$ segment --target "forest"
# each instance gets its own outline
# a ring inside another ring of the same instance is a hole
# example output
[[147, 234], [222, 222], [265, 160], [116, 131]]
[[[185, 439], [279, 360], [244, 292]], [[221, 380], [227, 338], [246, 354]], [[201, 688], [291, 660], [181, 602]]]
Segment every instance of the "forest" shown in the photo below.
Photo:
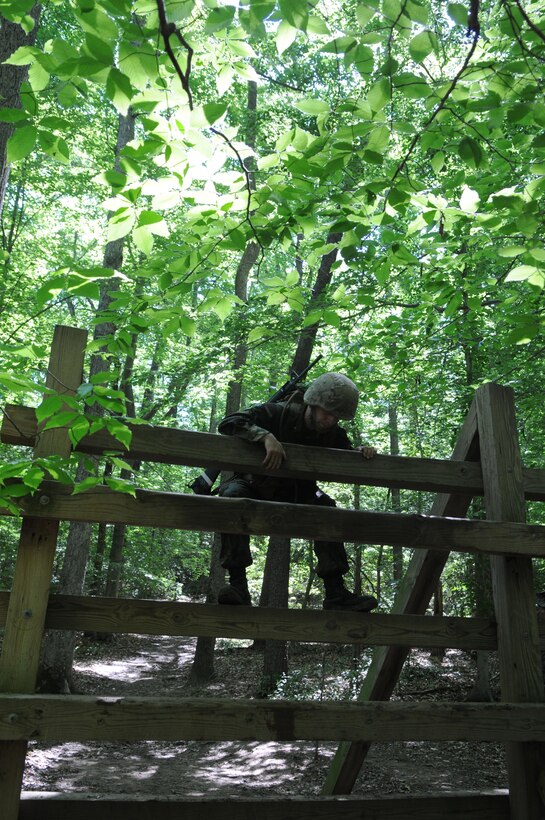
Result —
[[[1, 518], [0, 588], [9, 590], [17, 551], [19, 499], [35, 492], [46, 477], [64, 481], [76, 494], [101, 484], [130, 495], [140, 488], [186, 493], [200, 469], [126, 461], [130, 422], [214, 433], [223, 415], [263, 401], [319, 354], [322, 358], [307, 378], [338, 370], [354, 380], [362, 392], [358, 414], [346, 428], [352, 440], [394, 455], [448, 458], [476, 388], [492, 380], [515, 390], [523, 463], [543, 468], [545, 406], [542, 399], [545, 305], [545, 9], [537, 0], [363, 0], [72, 0], [4, 0], [0, 5], [0, 207], [1, 211], [0, 378], [3, 413], [11, 405], [36, 406], [43, 429], [68, 428], [72, 444], [103, 428], [115, 437], [119, 448], [102, 457], [32, 458], [29, 449], [0, 444], [0, 505], [12, 514]], [[74, 523], [63, 525], [55, 566], [54, 591], [140, 598], [214, 600], [219, 574], [214, 534]], [[253, 603], [321, 607], [311, 543], [292, 538], [291, 547], [256, 536], [250, 578]], [[478, 556], [456, 554], [448, 561], [435, 606], [447, 615], [490, 614], [491, 596], [487, 566]], [[43, 386], [53, 329], [58, 323], [89, 330], [86, 379], [71, 400]], [[381, 611], [388, 612], [409, 557], [406, 549], [350, 544], [351, 583], [379, 597]], [[433, 498], [424, 492], [325, 485], [343, 508], [426, 513]], [[58, 691], [70, 683], [71, 646], [58, 634], [49, 647], [49, 688]], [[538, 505], [528, 505], [528, 522], [543, 523]], [[536, 561], [536, 587], [545, 588], [544, 567]], [[482, 502], [475, 501], [470, 517], [484, 517]], [[200, 674], [211, 673], [208, 646]]]

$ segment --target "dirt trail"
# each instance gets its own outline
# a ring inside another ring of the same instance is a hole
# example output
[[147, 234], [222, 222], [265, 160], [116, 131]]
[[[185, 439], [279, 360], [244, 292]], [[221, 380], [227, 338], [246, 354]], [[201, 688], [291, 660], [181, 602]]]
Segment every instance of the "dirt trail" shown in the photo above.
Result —
[[[31, 742], [23, 786], [25, 790], [93, 792], [102, 795], [125, 794], [180, 796], [253, 796], [294, 795], [309, 796], [318, 795], [337, 745], [308, 743], [148, 742], [75, 742], [51, 744]], [[75, 676], [79, 693], [109, 696], [252, 697], [259, 679], [261, 656], [244, 648], [217, 653], [217, 680], [198, 691], [188, 683], [188, 676], [195, 643], [192, 639], [128, 635], [106, 644], [82, 644], [77, 654]], [[397, 793], [419, 793], [507, 787], [503, 749], [495, 744], [430, 743], [378, 744], [373, 748], [356, 786], [356, 792], [376, 796]], [[463, 700], [453, 689], [453, 680], [459, 682], [468, 669], [454, 670], [448, 668], [445, 692], [440, 699]], [[446, 677], [440, 670], [425, 669], [421, 677], [428, 687], [432, 676]], [[449, 664], [456, 664], [458, 656], [453, 653]]]

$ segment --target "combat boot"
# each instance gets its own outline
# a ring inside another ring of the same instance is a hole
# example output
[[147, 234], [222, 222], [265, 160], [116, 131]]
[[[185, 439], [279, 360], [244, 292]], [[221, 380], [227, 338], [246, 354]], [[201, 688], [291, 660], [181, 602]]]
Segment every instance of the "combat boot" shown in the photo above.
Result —
[[324, 579], [326, 597], [323, 602], [323, 608], [331, 610], [362, 612], [367, 612], [372, 610], [378, 606], [378, 601], [374, 596], [368, 595], [359, 595], [350, 591], [345, 587], [341, 577], [336, 577]]
[[237, 568], [229, 571], [229, 583], [220, 589], [218, 595], [218, 603], [224, 605], [242, 605], [251, 606], [251, 599], [248, 588], [245, 570]]

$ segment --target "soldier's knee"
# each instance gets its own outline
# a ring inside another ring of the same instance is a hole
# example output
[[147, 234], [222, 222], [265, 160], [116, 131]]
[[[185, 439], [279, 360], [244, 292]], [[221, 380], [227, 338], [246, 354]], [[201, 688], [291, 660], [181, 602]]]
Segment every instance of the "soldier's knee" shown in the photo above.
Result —
[[335, 507], [337, 506], [335, 500], [326, 494], [321, 492], [321, 495], [316, 495], [314, 503], [321, 506]]
[[218, 495], [226, 498], [238, 498], [251, 497], [252, 494], [248, 482], [235, 480], [227, 483], [220, 487]]

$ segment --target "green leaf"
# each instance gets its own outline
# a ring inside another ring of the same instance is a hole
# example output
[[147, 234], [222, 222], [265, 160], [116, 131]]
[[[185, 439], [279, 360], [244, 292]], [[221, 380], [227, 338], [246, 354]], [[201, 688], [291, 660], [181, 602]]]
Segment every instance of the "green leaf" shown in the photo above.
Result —
[[356, 18], [358, 22], [361, 26], [365, 26], [373, 17], [376, 13], [377, 9], [372, 7], [372, 6], [364, 3], [357, 6], [356, 11]]
[[404, 4], [404, 12], [412, 21], [423, 25], [427, 24], [429, 15], [428, 12], [429, 5], [421, 0], [407, 0]]
[[217, 314], [223, 322], [232, 312], [234, 308], [233, 301], [227, 297], [225, 297], [215, 302], [212, 306], [212, 310]]
[[113, 47], [101, 38], [89, 33], [87, 33], [85, 38], [87, 50], [91, 56], [108, 67], [113, 65], [114, 60], [114, 52]]
[[390, 139], [390, 129], [386, 126], [382, 125], [375, 128], [370, 132], [367, 144], [367, 149], [382, 154], [387, 147]]
[[36, 410], [36, 419], [39, 424], [47, 418], [58, 412], [64, 403], [63, 398], [57, 395], [46, 396]]
[[88, 476], [78, 483], [74, 485], [72, 495], [80, 494], [101, 484], [101, 479], [97, 477], [93, 476]]
[[206, 34], [211, 34], [226, 28], [232, 23], [235, 12], [235, 6], [221, 6], [211, 10], [208, 16], [204, 29]]
[[511, 270], [504, 281], [520, 281], [527, 280], [535, 274], [541, 272], [539, 268], [531, 265], [520, 265]]
[[106, 483], [113, 491], [129, 494], [134, 497], [136, 497], [136, 489], [133, 483], [119, 478], [106, 478]]
[[110, 242], [123, 237], [130, 233], [134, 226], [136, 218], [134, 211], [128, 207], [123, 207], [110, 216], [108, 223], [107, 241]]
[[351, 36], [342, 36], [331, 41], [321, 47], [320, 51], [335, 54], [342, 54], [346, 53], [357, 45], [357, 40]]
[[439, 173], [443, 167], [445, 162], [445, 155], [442, 151], [437, 151], [434, 155], [430, 161], [430, 163], [435, 173]]
[[405, 95], [411, 99], [422, 99], [427, 97], [431, 94], [431, 89], [425, 79], [411, 72], [401, 72], [395, 76], [395, 87]]
[[374, 83], [367, 95], [367, 100], [373, 111], [378, 112], [388, 103], [391, 97], [391, 92], [390, 81], [386, 76]]
[[32, 466], [23, 476], [23, 481], [25, 485], [33, 490], [38, 489], [44, 477], [44, 471], [36, 466]]
[[28, 113], [18, 108], [1, 107], [0, 110], [0, 122], [16, 122], [23, 121], [28, 119]]
[[508, 246], [497, 249], [496, 252], [500, 257], [508, 258], [512, 258], [522, 254], [526, 251], [526, 248], [522, 246]]
[[63, 427], [67, 427], [80, 417], [80, 413], [77, 411], [61, 411], [51, 416], [46, 423], [43, 429], [45, 430]]
[[227, 103], [209, 103], [202, 106], [195, 107], [190, 116], [189, 121], [191, 128], [200, 129], [207, 128], [221, 118], [227, 110]]
[[295, 106], [304, 113], [316, 116], [322, 114], [330, 113], [330, 108], [328, 104], [320, 100], [311, 98], [306, 98], [295, 103]]
[[116, 419], [106, 419], [106, 427], [109, 433], [121, 443], [128, 451], [132, 438], [132, 432], [129, 427]]
[[13, 163], [19, 161], [31, 153], [35, 146], [38, 132], [34, 125], [25, 125], [16, 129], [8, 141], [7, 146], [7, 163]]
[[453, 315], [457, 312], [463, 301], [463, 292], [457, 292], [448, 303], [445, 309], [444, 313], [445, 317], [449, 317]]
[[538, 261], [545, 261], [545, 249], [541, 248], [531, 248], [530, 250], [529, 248], [529, 253], [532, 257]]
[[187, 337], [191, 338], [195, 335], [196, 329], [196, 324], [194, 320], [189, 317], [185, 315], [180, 315], [180, 328]]
[[419, 63], [423, 62], [425, 58], [437, 48], [437, 39], [435, 34], [428, 30], [426, 30], [421, 32], [411, 39], [409, 46], [409, 51], [411, 56], [414, 61]]
[[294, 27], [301, 30], [306, 31], [309, 17], [307, 0], [279, 0], [280, 10], [284, 19]]
[[274, 0], [250, 0], [250, 7], [251, 15], [257, 20], [262, 21], [268, 17], [274, 10], [276, 5]]
[[110, 69], [106, 82], [106, 93], [115, 106], [121, 114], [126, 115], [134, 93], [132, 86], [127, 76], [114, 67]]
[[482, 151], [478, 143], [472, 137], [464, 137], [460, 142], [458, 148], [458, 152], [463, 161], [471, 167], [475, 169], [479, 168], [482, 163], [483, 159]]
[[6, 59], [4, 60], [4, 64], [10, 65], [21, 66], [29, 65], [35, 62], [35, 59], [37, 55], [41, 54], [40, 50], [33, 46], [26, 45], [21, 46]]
[[0, 498], [5, 499], [6, 497], [10, 497], [14, 498], [23, 497], [30, 494], [31, 488], [23, 483], [13, 483], [3, 487], [0, 493]]
[[518, 345], [527, 344], [536, 336], [540, 329], [537, 324], [528, 324], [517, 328], [510, 332], [507, 337], [507, 343]]
[[448, 3], [447, 10], [448, 14], [454, 22], [460, 25], [467, 26], [469, 14], [467, 6], [461, 3]]
[[278, 54], [281, 55], [285, 52], [294, 41], [297, 34], [297, 29], [285, 20], [283, 20], [279, 25], [275, 38], [276, 46]]
[[132, 232], [132, 237], [135, 244], [138, 249], [147, 256], [151, 254], [154, 244], [154, 240], [152, 232], [148, 225], [135, 228]]
[[374, 52], [368, 46], [361, 44], [357, 44], [355, 47], [350, 49], [345, 55], [344, 61], [346, 66], [354, 65], [354, 66], [362, 76], [367, 77], [372, 73], [374, 65]]

